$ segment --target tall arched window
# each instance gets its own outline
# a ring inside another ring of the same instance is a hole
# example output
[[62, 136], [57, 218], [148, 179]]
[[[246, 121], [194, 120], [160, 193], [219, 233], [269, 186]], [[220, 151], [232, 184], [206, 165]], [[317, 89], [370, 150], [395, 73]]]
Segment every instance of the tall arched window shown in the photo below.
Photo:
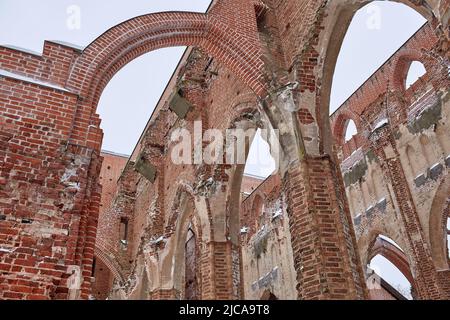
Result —
[[371, 269], [382, 279], [378, 285], [379, 286], [372, 286], [368, 289], [375, 290], [384, 290], [388, 292], [392, 289], [388, 286], [383, 286], [383, 280], [389, 284], [392, 288], [403, 296], [408, 299], [412, 299], [412, 285], [407, 277], [412, 278], [410, 267], [404, 255], [404, 252], [400, 246], [394, 241], [388, 237], [379, 234], [372, 249], [375, 254], [370, 261], [369, 268]]
[[269, 130], [262, 131], [261, 129], [257, 129], [249, 150], [244, 172], [246, 174], [259, 177], [263, 180], [273, 174], [276, 169], [276, 163], [274, 159], [271, 154], [270, 146], [266, 141], [263, 136]]
[[[344, 38], [337, 60], [333, 77], [330, 101], [330, 113], [334, 111], [348, 99], [357, 89], [363, 83], [426, 22], [423, 16], [409, 6], [393, 1], [371, 1], [355, 13]], [[415, 71], [417, 67], [413, 64], [411, 71]], [[400, 22], [403, 28], [397, 27]]]

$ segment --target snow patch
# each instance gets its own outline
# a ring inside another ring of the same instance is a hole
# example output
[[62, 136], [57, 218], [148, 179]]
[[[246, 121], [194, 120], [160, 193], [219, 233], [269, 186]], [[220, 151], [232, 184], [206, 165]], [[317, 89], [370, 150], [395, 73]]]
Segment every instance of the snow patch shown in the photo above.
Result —
[[279, 210], [276, 210], [272, 216], [272, 219], [274, 219], [278, 217], [282, 216], [283, 212], [282, 213], [282, 209], [277, 209]]
[[390, 121], [386, 118], [384, 118], [378, 122], [377, 123], [373, 129], [372, 132], [373, 132], [378, 129], [388, 124], [389, 122]]
[[249, 227], [245, 226], [240, 229], [240, 233], [243, 234], [248, 233], [249, 229]]
[[164, 241], [164, 237], [162, 236], [160, 236], [160, 237], [154, 240], [150, 241], [150, 244], [155, 245], [160, 243]]
[[75, 49], [79, 51], [83, 51], [85, 48], [81, 46], [73, 44], [68, 42], [56, 40], [52, 40], [48, 42], [57, 44], [68, 47]]
[[57, 90], [66, 92], [70, 92], [70, 91], [62, 87], [46, 82], [38, 80], [32, 78], [17, 74], [4, 70], [0, 69], [0, 77], [6, 77], [11, 78], [22, 81], [38, 85]]

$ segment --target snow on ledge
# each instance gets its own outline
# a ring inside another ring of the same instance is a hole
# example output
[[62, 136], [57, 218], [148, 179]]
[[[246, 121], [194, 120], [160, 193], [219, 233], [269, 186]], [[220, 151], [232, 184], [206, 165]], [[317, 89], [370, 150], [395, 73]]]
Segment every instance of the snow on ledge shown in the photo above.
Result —
[[73, 93], [72, 92], [62, 87], [46, 82], [38, 80], [32, 78], [17, 74], [4, 70], [0, 69], [0, 77], [5, 77], [14, 79], [30, 83], [49, 88], [65, 92]]
[[436, 163], [430, 167], [430, 170], [432, 170], [441, 165], [440, 162], [438, 162]]
[[82, 51], [86, 48], [78, 45], [63, 41], [55, 40], [48, 40], [48, 42], [53, 43], [67, 47], [80, 51]]
[[283, 211], [280, 209], [276, 211], [272, 216], [272, 220], [276, 219], [276, 218], [281, 216], [283, 215]]
[[156, 245], [164, 241], [165, 241], [164, 236], [160, 236], [160, 237], [154, 240], [150, 241], [151, 246], [152, 245]]
[[385, 197], [381, 198], [377, 203], [379, 204], [385, 201], [387, 201]]
[[372, 132], [373, 132], [378, 129], [388, 124], [389, 122], [390, 121], [386, 118], [384, 118], [378, 122], [377, 123], [373, 129]]
[[42, 56], [42, 54], [38, 52], [27, 49], [22, 47], [11, 45], [1, 45], [1, 47], [2, 47], [18, 51], [29, 54], [37, 56]]

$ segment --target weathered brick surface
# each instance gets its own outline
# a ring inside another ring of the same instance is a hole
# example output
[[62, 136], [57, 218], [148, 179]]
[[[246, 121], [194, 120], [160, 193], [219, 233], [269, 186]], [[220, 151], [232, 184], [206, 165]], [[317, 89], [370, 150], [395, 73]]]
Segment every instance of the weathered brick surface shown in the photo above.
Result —
[[[442, 280], [439, 269], [448, 270], [448, 254], [442, 248], [447, 246], [443, 242], [447, 215], [443, 207], [440, 192], [448, 193], [447, 180], [448, 171], [443, 164], [449, 153], [448, 110], [448, 98], [445, 98], [448, 91], [449, 82], [445, 64], [433, 58], [433, 50], [439, 43], [430, 25], [425, 25], [404, 45], [332, 115], [331, 122], [341, 159], [351, 211], [356, 227], [363, 264], [368, 263], [376, 250], [374, 245], [375, 237], [380, 234], [390, 237], [400, 244], [407, 259], [403, 262], [399, 261], [399, 256], [390, 250], [381, 254], [388, 258], [402, 271], [412, 284], [415, 298], [428, 299], [448, 298], [447, 282]], [[405, 87], [405, 81], [411, 61], [421, 61], [428, 72], [408, 88]], [[344, 142], [347, 119], [354, 120], [359, 132], [351, 140]]]
[[[423, 14], [430, 22], [335, 115], [330, 126], [328, 115], [328, 103], [332, 72], [347, 21], [364, 1], [296, 1], [217, 0], [206, 14], [171, 12], [143, 15], [110, 29], [82, 51], [52, 42], [45, 42], [43, 55], [39, 56], [4, 47], [0, 50], [0, 109], [0, 299], [87, 299], [92, 292], [96, 297], [127, 298], [176, 299], [185, 298], [186, 263], [185, 248], [188, 227], [193, 226], [197, 237], [199, 293], [202, 299], [229, 299], [272, 296], [266, 285], [275, 280], [277, 263], [269, 259], [282, 249], [290, 255], [281, 259], [280, 273], [292, 286], [279, 297], [309, 299], [363, 299], [368, 297], [363, 270], [375, 230], [364, 220], [365, 232], [351, 226], [358, 204], [346, 199], [343, 181], [354, 181], [344, 174], [353, 157], [365, 157], [369, 148], [376, 150], [381, 169], [371, 162], [370, 171], [381, 170], [391, 192], [375, 211], [387, 210], [398, 216], [392, 226], [400, 226], [394, 237], [410, 257], [418, 298], [448, 298], [446, 270], [436, 270], [435, 251], [442, 255], [442, 244], [437, 246], [427, 222], [433, 220], [440, 229], [443, 213], [428, 214], [431, 202], [422, 195], [438, 190], [441, 208], [448, 168], [446, 157], [430, 152], [437, 145], [448, 153], [448, 127], [444, 124], [448, 111], [448, 26], [449, 4], [447, 0], [429, 7], [417, 1], [401, 1]], [[103, 135], [96, 109], [102, 91], [112, 77], [131, 60], [152, 50], [175, 45], [195, 46], [185, 56], [127, 165], [106, 155], [102, 170], [101, 146]], [[273, 221], [255, 216], [254, 209], [261, 206], [241, 204], [242, 165], [174, 165], [169, 158], [175, 144], [169, 140], [174, 129], [181, 128], [194, 132], [194, 120], [202, 120], [202, 133], [207, 129], [274, 127], [279, 129], [282, 152], [280, 171], [255, 191], [262, 190], [262, 203], [273, 209], [281, 199], [282, 219]], [[258, 290], [249, 290], [247, 260], [258, 235], [257, 224], [270, 226], [271, 253], [265, 258]], [[389, 102], [390, 124], [398, 129], [355, 138], [343, 147], [333, 147], [332, 127], [341, 146], [346, 117], [357, 115], [356, 124], [364, 133], [381, 119], [385, 97]], [[410, 60], [421, 60], [429, 73], [406, 92], [401, 89]], [[193, 106], [185, 119], [181, 120], [169, 110], [170, 96], [175, 90]], [[405, 164], [409, 140], [420, 141], [426, 156], [410, 171]], [[133, 165], [140, 159], [153, 165], [158, 173], [153, 184], [136, 171]], [[366, 197], [363, 210], [367, 210], [371, 200], [387, 191], [380, 187], [373, 197]], [[435, 124], [436, 135], [426, 126], [440, 111], [441, 117]], [[244, 239], [240, 231], [243, 223], [250, 225], [249, 234]], [[342, 155], [343, 180], [334, 148]], [[448, 269], [448, 261], [441, 257], [439, 263]], [[120, 234], [127, 222], [127, 239]], [[359, 146], [363, 151], [348, 157]], [[115, 168], [107, 174], [109, 165]], [[96, 258], [96, 270], [91, 269]]]

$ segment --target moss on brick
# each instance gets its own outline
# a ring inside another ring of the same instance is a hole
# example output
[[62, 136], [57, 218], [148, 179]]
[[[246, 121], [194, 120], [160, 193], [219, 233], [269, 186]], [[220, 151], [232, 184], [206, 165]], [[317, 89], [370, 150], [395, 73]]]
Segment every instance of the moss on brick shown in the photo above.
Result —
[[415, 119], [408, 126], [408, 131], [413, 134], [421, 133], [423, 131], [429, 128], [440, 120], [442, 116], [441, 112], [442, 110], [442, 105], [440, 101], [431, 107], [425, 110]]
[[350, 170], [344, 174], [344, 180], [345, 186], [348, 186], [357, 182], [362, 178], [363, 178], [366, 173], [368, 169], [367, 161], [363, 160], [353, 166], [351, 170]]

